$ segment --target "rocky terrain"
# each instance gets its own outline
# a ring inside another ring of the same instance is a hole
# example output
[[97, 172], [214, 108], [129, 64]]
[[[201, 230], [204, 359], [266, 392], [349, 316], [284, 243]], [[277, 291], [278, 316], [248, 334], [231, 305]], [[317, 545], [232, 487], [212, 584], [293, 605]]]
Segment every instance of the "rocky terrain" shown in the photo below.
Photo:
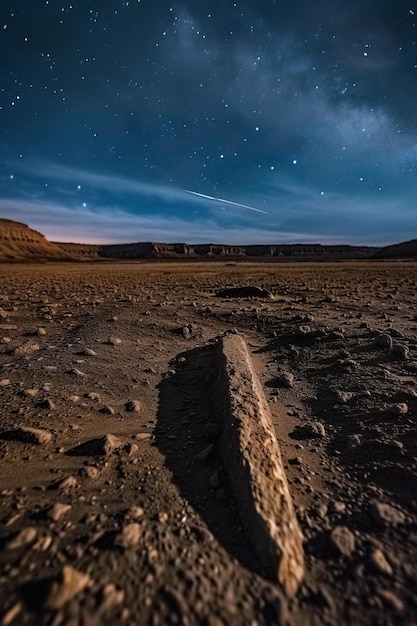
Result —
[[[417, 623], [417, 424], [417, 328], [416, 263], [305, 263], [183, 263], [4, 264], [0, 266], [0, 625], [155, 625], [256, 626], [388, 625]], [[240, 485], [230, 483], [218, 450], [219, 427], [216, 413], [217, 339], [228, 332], [239, 332], [247, 346], [267, 398], [304, 543], [306, 577], [294, 598], [289, 600], [255, 555], [233, 498]]]

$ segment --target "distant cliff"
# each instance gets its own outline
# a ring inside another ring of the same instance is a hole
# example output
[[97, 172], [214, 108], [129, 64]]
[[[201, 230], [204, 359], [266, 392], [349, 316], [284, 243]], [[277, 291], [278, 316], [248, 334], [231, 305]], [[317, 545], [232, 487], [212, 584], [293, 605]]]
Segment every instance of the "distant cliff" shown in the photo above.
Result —
[[409, 259], [417, 258], [417, 239], [397, 244], [384, 247], [375, 252], [374, 257], [376, 259], [404, 259], [411, 258]]
[[97, 245], [50, 242], [41, 234], [24, 224], [5, 219], [0, 219], [0, 260], [79, 260], [150, 259], [273, 259], [278, 261], [288, 259], [318, 260], [359, 259], [373, 258], [379, 249], [365, 246], [306, 244], [243, 245], [201, 244], [140, 242], [127, 244]]
[[36, 260], [51, 259], [65, 259], [66, 255], [65, 251], [59, 246], [50, 242], [40, 233], [32, 229], [25, 224], [11, 220], [0, 218], [0, 260], [10, 260], [12, 261], [30, 259]]

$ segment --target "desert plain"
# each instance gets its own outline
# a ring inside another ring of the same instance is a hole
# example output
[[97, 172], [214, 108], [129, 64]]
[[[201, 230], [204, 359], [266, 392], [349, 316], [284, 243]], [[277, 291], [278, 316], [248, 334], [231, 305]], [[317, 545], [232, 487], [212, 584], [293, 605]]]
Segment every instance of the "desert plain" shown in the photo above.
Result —
[[[289, 626], [417, 624], [417, 262], [274, 263], [270, 262], [103, 262], [0, 264], [0, 624], [52, 626], [120, 625]], [[240, 485], [232, 484], [218, 449], [219, 417], [216, 413], [217, 379], [216, 345], [228, 333], [239, 334], [245, 341], [269, 406], [303, 542], [306, 574], [295, 596], [290, 598], [264, 568], [243, 524], [235, 496]], [[223, 289], [250, 285], [268, 291], [272, 297], [223, 297], [216, 294]]]

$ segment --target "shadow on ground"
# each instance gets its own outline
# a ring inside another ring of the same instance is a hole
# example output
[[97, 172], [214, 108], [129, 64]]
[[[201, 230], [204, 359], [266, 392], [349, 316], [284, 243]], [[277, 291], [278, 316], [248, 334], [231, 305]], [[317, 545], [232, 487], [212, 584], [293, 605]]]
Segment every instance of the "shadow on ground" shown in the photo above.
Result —
[[225, 550], [246, 568], [261, 575], [264, 574], [245, 537], [238, 514], [233, 501], [233, 496], [218, 453], [219, 416], [214, 414], [214, 399], [216, 375], [215, 356], [215, 347], [210, 345], [191, 350], [178, 355], [171, 371], [159, 385], [159, 402], [157, 423], [155, 431], [156, 444], [161, 453], [166, 457], [166, 463], [181, 494], [201, 517], [208, 529]]

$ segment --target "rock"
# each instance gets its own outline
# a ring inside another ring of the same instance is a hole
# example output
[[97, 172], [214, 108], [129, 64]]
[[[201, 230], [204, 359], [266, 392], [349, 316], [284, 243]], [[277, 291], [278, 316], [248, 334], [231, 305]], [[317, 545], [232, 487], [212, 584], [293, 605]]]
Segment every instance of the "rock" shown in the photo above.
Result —
[[78, 481], [72, 474], [64, 479], [54, 484], [54, 487], [58, 489], [60, 491], [65, 492], [70, 491], [78, 486]]
[[47, 398], [44, 399], [40, 400], [36, 403], [36, 405], [37, 407], [45, 409], [51, 410], [55, 408], [55, 404], [54, 403], [51, 399]]
[[108, 344], [113, 346], [117, 346], [121, 344], [121, 340], [118, 338], [114, 337], [110, 337], [107, 341]]
[[141, 410], [141, 404], [139, 400], [134, 400], [130, 399], [125, 403], [125, 407], [126, 411], [131, 412], [140, 412]]
[[347, 436], [346, 439], [346, 447], [350, 450], [354, 450], [358, 448], [362, 445], [362, 437], [361, 435], [356, 433], [357, 434], [352, 434]]
[[86, 478], [91, 480], [95, 480], [99, 477], [100, 473], [99, 469], [93, 466], [86, 466], [82, 468], [81, 469], [79, 473], [81, 477]]
[[23, 608], [22, 604], [19, 602], [17, 602], [10, 607], [3, 616], [1, 623], [1, 626], [10, 626], [14, 621], [22, 610]]
[[102, 612], [110, 611], [124, 602], [125, 592], [122, 590], [118, 590], [114, 584], [108, 582], [101, 591], [101, 602], [99, 606], [99, 611]]
[[390, 354], [395, 358], [399, 360], [405, 361], [409, 359], [410, 354], [409, 353], [409, 349], [407, 346], [400, 344], [394, 344], [391, 349]]
[[351, 556], [355, 549], [355, 538], [351, 531], [347, 527], [343, 526], [337, 526], [331, 531], [330, 539], [332, 544], [341, 555], [346, 556]]
[[405, 416], [408, 412], [408, 405], [405, 403], [397, 403], [399, 404], [395, 404], [388, 407], [383, 411], [383, 415], [394, 418], [399, 417]]
[[26, 527], [19, 532], [15, 537], [7, 542], [5, 547], [9, 550], [13, 550], [22, 548], [27, 546], [31, 544], [36, 540], [37, 534], [37, 529], [33, 527]]
[[344, 391], [337, 390], [336, 393], [338, 401], [343, 404], [349, 402], [353, 397], [353, 393]]
[[38, 551], [43, 552], [47, 551], [51, 545], [53, 541], [51, 536], [46, 536], [38, 539], [32, 548], [34, 551]]
[[384, 333], [377, 336], [373, 344], [377, 347], [388, 351], [391, 350], [393, 343], [392, 337], [389, 335]]
[[186, 339], [190, 339], [191, 337], [191, 331], [189, 327], [188, 326], [184, 326], [181, 330], [181, 332], [182, 336]]
[[323, 438], [327, 435], [324, 426], [319, 422], [315, 421], [308, 424], [296, 426], [292, 434], [294, 438], [301, 439]]
[[27, 388], [22, 391], [22, 395], [33, 398], [37, 396], [39, 392], [39, 390], [37, 389], [29, 389]]
[[35, 343], [31, 342], [28, 342], [24, 344], [15, 348], [14, 353], [15, 357], [29, 356], [34, 352], [39, 350], [39, 345]]
[[390, 590], [378, 589], [378, 594], [387, 606], [393, 610], [400, 615], [404, 613], [404, 604], [400, 598]]
[[78, 377], [86, 378], [87, 374], [76, 368], [71, 368], [71, 369], [66, 371], [66, 374]]
[[55, 503], [49, 511], [48, 515], [53, 521], [57, 522], [60, 520], [71, 510], [72, 506], [68, 504], [59, 503]]
[[110, 433], [101, 437], [89, 440], [67, 451], [67, 454], [71, 456], [108, 456], [115, 450], [121, 448], [125, 443]]
[[87, 347], [85, 347], [81, 352], [80, 354], [83, 356], [97, 357], [97, 353], [93, 350]]
[[405, 523], [407, 517], [400, 510], [388, 504], [380, 502], [374, 502], [372, 510], [374, 517], [377, 523], [386, 525], [390, 525], [394, 526]]
[[164, 524], [168, 522], [169, 517], [167, 513], [163, 511], [158, 513], [158, 521], [162, 524]]
[[129, 456], [134, 456], [138, 453], [139, 449], [139, 448], [136, 443], [128, 442], [124, 445], [123, 449], [128, 455]]
[[115, 413], [114, 408], [109, 405], [104, 405], [103, 407], [99, 409], [99, 412], [106, 415], [114, 415]]
[[93, 401], [98, 402], [100, 401], [100, 394], [96, 392], [88, 392], [85, 397]]
[[63, 567], [59, 580], [53, 582], [49, 591], [45, 605], [47, 608], [55, 610], [60, 609], [71, 600], [85, 589], [92, 582], [89, 575], [81, 572], [68, 565]]
[[45, 445], [51, 442], [52, 438], [52, 433], [46, 430], [29, 427], [22, 426], [9, 433], [11, 439], [12, 439], [27, 443], [31, 443], [37, 445]]
[[46, 329], [42, 327], [40, 327], [36, 330], [36, 334], [40, 336], [45, 336], [47, 333]]
[[291, 372], [285, 371], [278, 375], [276, 379], [276, 384], [281, 387], [290, 389], [294, 387], [294, 383], [295, 379], [294, 374], [291, 373]]
[[8, 379], [3, 379], [1, 380], [0, 381], [0, 387], [4, 387], [10, 385], [10, 380]]
[[131, 522], [124, 526], [120, 534], [116, 537], [115, 541], [115, 545], [126, 549], [130, 548], [135, 547], [140, 543], [142, 537], [143, 531], [142, 526], [136, 522]]
[[143, 518], [144, 514], [144, 511], [142, 507], [134, 505], [128, 511], [126, 515], [126, 519], [137, 520]]
[[2, 319], [4, 320], [8, 318], [8, 312], [4, 310], [4, 309], [0, 307], [0, 319]]
[[392, 575], [393, 571], [391, 565], [387, 560], [383, 552], [379, 548], [374, 548], [371, 553], [370, 557], [370, 561], [373, 567], [379, 572], [383, 574]]

